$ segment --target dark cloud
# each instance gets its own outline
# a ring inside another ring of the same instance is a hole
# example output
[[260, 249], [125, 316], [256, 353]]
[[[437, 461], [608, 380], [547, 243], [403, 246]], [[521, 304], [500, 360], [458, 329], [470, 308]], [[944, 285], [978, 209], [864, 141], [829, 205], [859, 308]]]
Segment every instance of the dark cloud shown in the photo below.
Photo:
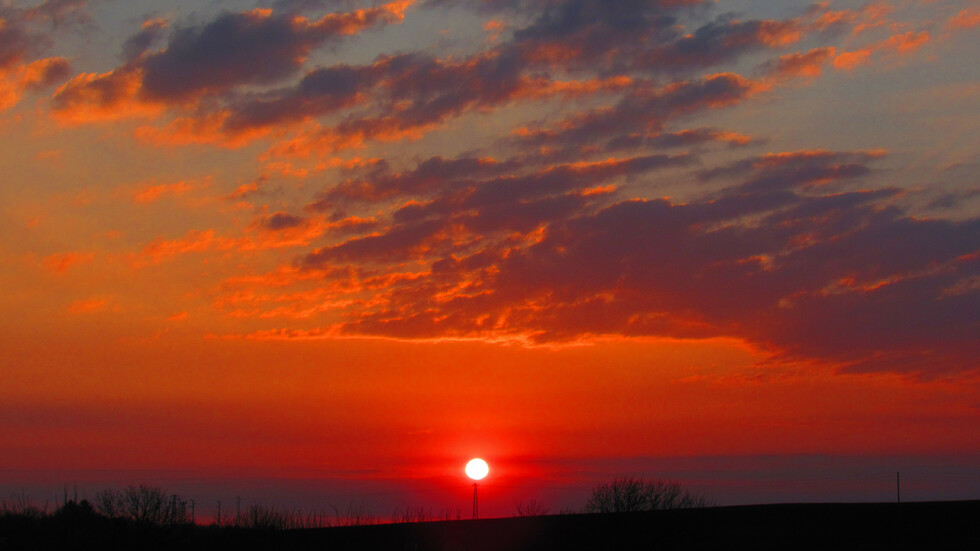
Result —
[[[505, 167], [516, 168], [512, 163], [492, 163], [475, 159], [428, 159], [413, 171], [394, 175], [380, 173], [375, 175], [377, 181], [399, 186], [396, 192], [419, 196], [419, 185], [425, 185], [436, 198], [426, 203], [414, 201], [399, 208], [392, 215], [393, 226], [386, 232], [352, 240], [342, 244], [317, 250], [299, 261], [303, 267], [316, 268], [333, 262], [368, 261], [381, 250], [388, 250], [386, 259], [407, 259], [427, 251], [464, 251], [490, 234], [525, 232], [575, 213], [595, 202], [596, 197], [582, 192], [618, 178], [634, 176], [671, 166], [686, 166], [692, 160], [685, 156], [670, 157], [657, 155], [602, 163], [558, 166], [521, 176], [487, 177]], [[343, 193], [327, 192], [335, 201], [342, 202], [351, 196], [350, 187], [345, 187]], [[355, 200], [378, 196], [373, 187], [369, 193], [356, 195]]]
[[260, 128], [293, 122], [309, 117], [321, 116], [348, 107], [355, 103], [359, 95], [372, 87], [380, 76], [381, 72], [372, 66], [362, 67], [353, 67], [346, 64], [332, 67], [318, 69], [306, 74], [295, 88], [240, 100], [231, 108], [231, 114], [225, 124], [227, 131], [234, 133], [253, 128]]
[[304, 218], [283, 212], [277, 212], [261, 220], [261, 226], [266, 229], [274, 231], [298, 227], [302, 225], [307, 221]]
[[[222, 96], [237, 86], [274, 84], [298, 73], [311, 52], [321, 45], [378, 25], [399, 21], [410, 2], [401, 0], [377, 7], [352, 12], [327, 14], [318, 19], [309, 19], [291, 14], [258, 9], [246, 12], [225, 12], [206, 24], [174, 28], [163, 50], [140, 56], [113, 71], [94, 78], [84, 75], [75, 78], [55, 96], [56, 108], [67, 118], [115, 118], [119, 112], [145, 113], [140, 103], [155, 105], [181, 105], [194, 102], [205, 95]], [[127, 42], [127, 56], [141, 52], [159, 30], [144, 28]], [[85, 117], [74, 117], [72, 111], [86, 112]], [[131, 104], [127, 109], [119, 109], [123, 103]]]
[[82, 0], [48, 0], [32, 8], [22, 9], [5, 5], [0, 6], [0, 71], [8, 70], [38, 56], [50, 46], [50, 37], [42, 30], [44, 26], [37, 24], [51, 22], [81, 10], [87, 3]]
[[169, 25], [167, 21], [156, 19], [144, 22], [139, 32], [129, 37], [124, 43], [122, 49], [122, 55], [124, 60], [131, 61], [138, 57], [164, 38], [167, 29]]
[[638, 69], [675, 72], [706, 68], [733, 60], [745, 54], [761, 48], [778, 48], [795, 42], [801, 38], [804, 30], [800, 22], [796, 20], [762, 20], [740, 21], [723, 18], [698, 28], [695, 32], [678, 38], [668, 43], [644, 49], [632, 61], [634, 67]]
[[4, 19], [4, 25], [0, 26], [0, 69], [7, 69], [16, 64], [21, 62], [24, 58], [28, 56], [34, 47], [34, 39], [25, 27], [14, 22], [8, 22]]
[[614, 178], [624, 176], [633, 176], [668, 167], [689, 165], [693, 160], [686, 156], [671, 157], [663, 155], [652, 155], [624, 160], [590, 164], [557, 166], [529, 176], [500, 178], [479, 184], [467, 198], [463, 205], [478, 208], [495, 204], [512, 204], [540, 197], [564, 193], [604, 184]]
[[648, 136], [657, 135], [668, 122], [701, 111], [733, 105], [751, 96], [757, 88], [757, 83], [734, 74], [717, 74], [703, 79], [678, 82], [661, 88], [641, 82], [613, 106], [579, 113], [548, 128], [526, 130], [514, 139], [523, 147], [546, 147], [556, 153], [575, 155], [583, 150], [590, 151], [598, 145], [601, 150], [613, 150], [632, 145], [627, 139], [641, 140]]
[[393, 283], [377, 297], [378, 308], [348, 315], [345, 331], [403, 337], [500, 334], [527, 335], [543, 343], [605, 334], [697, 338], [724, 336], [743, 338], [784, 358], [827, 361], [847, 371], [895, 370], [927, 374], [975, 369], [976, 332], [980, 324], [980, 221], [918, 220], [892, 204], [899, 190], [847, 191], [847, 182], [869, 173], [880, 153], [805, 151], [752, 157], [700, 176], [734, 183], [686, 203], [658, 200], [623, 200], [614, 194], [596, 200], [581, 190], [634, 172], [638, 175], [669, 166], [669, 157], [644, 157], [603, 166], [564, 165], [518, 177], [467, 179], [464, 187], [440, 184], [432, 201], [408, 204], [395, 212], [388, 229], [313, 252], [300, 261], [305, 268], [337, 267], [349, 262], [384, 265], [409, 261], [430, 263], [430, 275]]
[[54, 18], [60, 14], [74, 13], [84, 7], [85, 2], [44, 2], [30, 9], [20, 9], [5, 4], [0, 7], [0, 110], [5, 110], [17, 104], [25, 92], [38, 90], [55, 84], [67, 77], [70, 69], [68, 61], [61, 57], [41, 58], [52, 42], [49, 36], [50, 29], [44, 23], [55, 22]]
[[390, 13], [377, 8], [364, 20], [332, 14], [314, 22], [292, 16], [258, 11], [239, 13], [224, 13], [204, 26], [179, 28], [174, 31], [165, 50], [146, 57], [141, 66], [144, 72], [142, 92], [149, 99], [183, 100], [202, 92], [222, 91], [239, 84], [264, 84], [276, 82], [296, 73], [312, 50], [328, 39], [334, 39], [361, 28], [390, 19]]
[[313, 205], [331, 205], [336, 202], [366, 201], [371, 202], [406, 196], [423, 197], [437, 191], [442, 191], [450, 187], [470, 186], [482, 178], [500, 174], [518, 168], [514, 162], [501, 162], [487, 158], [471, 158], [445, 159], [441, 157], [432, 157], [421, 162], [412, 170], [400, 173], [392, 173], [386, 163], [377, 164], [320, 194]]
[[858, 152], [840, 153], [821, 150], [768, 155], [745, 159], [727, 166], [718, 167], [702, 172], [700, 176], [704, 180], [711, 180], [719, 178], [738, 178], [750, 173], [751, 178], [741, 183], [739, 189], [744, 192], [778, 188], [818, 185], [825, 182], [833, 182], [865, 176], [871, 172], [866, 163], [883, 156], [884, 152]]
[[[354, 10], [360, 3], [356, 0], [276, 0], [271, 3], [275, 10], [296, 13], [323, 10]], [[267, 1], [263, 4], [269, 4]]]
[[927, 209], [931, 209], [944, 210], [953, 209], [974, 199], [980, 196], [980, 189], [972, 189], [960, 192], [943, 193], [929, 202], [926, 206]]

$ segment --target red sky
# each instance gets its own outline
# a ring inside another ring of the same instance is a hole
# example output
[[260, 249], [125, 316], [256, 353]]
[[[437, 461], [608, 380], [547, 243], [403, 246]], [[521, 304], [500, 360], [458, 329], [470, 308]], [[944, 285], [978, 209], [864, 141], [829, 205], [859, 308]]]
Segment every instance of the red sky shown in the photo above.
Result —
[[439, 511], [470, 506], [463, 466], [471, 456], [489, 460], [486, 514], [511, 515], [518, 500], [538, 499], [554, 512], [579, 506], [592, 485], [622, 475], [676, 478], [719, 502], [892, 499], [894, 471], [905, 471], [910, 499], [977, 498], [980, 406], [980, 221], [978, 217], [980, 12], [971, 2], [914, 0], [754, 3], [662, 0], [479, 0], [176, 2], [47, 0], [0, 5], [0, 126], [2, 167], [0, 249], [0, 490], [51, 499], [69, 481], [89, 491], [139, 481], [156, 482], [204, 503], [241, 498], [322, 509], [361, 500], [376, 515], [419, 504]]

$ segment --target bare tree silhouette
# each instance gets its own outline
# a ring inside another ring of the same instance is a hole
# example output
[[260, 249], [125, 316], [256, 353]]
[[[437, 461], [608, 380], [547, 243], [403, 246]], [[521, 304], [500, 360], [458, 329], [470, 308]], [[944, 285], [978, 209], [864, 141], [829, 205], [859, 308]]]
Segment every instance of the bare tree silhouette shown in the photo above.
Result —
[[187, 502], [176, 495], [169, 495], [161, 488], [141, 484], [136, 486], [129, 486], [120, 491], [110, 489], [97, 492], [95, 499], [95, 508], [100, 514], [112, 518], [127, 518], [139, 524], [147, 524], [165, 526], [170, 526], [187, 523]]
[[516, 512], [519, 517], [542, 516], [548, 514], [549, 509], [535, 499], [532, 499], [526, 502], [522, 501], [517, 504], [516, 508]]
[[612, 513], [646, 511], [669, 509], [697, 508], [707, 506], [707, 501], [704, 497], [692, 494], [686, 490], [677, 482], [667, 480], [620, 477], [610, 483], [602, 484], [595, 487], [584, 508], [587, 513]]

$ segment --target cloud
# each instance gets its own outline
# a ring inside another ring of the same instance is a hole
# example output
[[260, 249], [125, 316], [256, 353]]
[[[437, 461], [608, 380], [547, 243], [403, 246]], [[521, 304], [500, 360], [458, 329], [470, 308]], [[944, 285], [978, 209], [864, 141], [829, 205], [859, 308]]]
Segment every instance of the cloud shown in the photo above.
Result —
[[55, 273], [64, 273], [73, 267], [86, 264], [92, 261], [95, 257], [94, 253], [69, 252], [67, 253], [62, 253], [46, 256], [41, 263], [48, 270]]
[[681, 71], [706, 68], [731, 60], [755, 49], [784, 47], [800, 41], [805, 33], [799, 21], [791, 20], [776, 21], [772, 20], [740, 21], [723, 19], [701, 27], [693, 33], [668, 44], [645, 51], [634, 63], [649, 70], [668, 71]]
[[502, 174], [516, 167], [511, 163], [502, 163], [492, 158], [470, 158], [446, 159], [437, 156], [422, 161], [412, 170], [400, 173], [392, 173], [387, 163], [374, 164], [358, 171], [361, 176], [352, 171], [352, 177], [318, 195], [310, 207], [316, 210], [329, 210], [335, 203], [355, 201], [380, 201], [402, 196], [424, 196], [434, 191], [438, 191], [456, 183], [477, 181], [479, 178]]
[[962, 10], [954, 16], [949, 19], [948, 26], [954, 29], [968, 29], [980, 25], [980, 10], [967, 8]]
[[841, 153], [822, 150], [810, 150], [766, 155], [745, 159], [727, 166], [718, 167], [702, 172], [701, 179], [708, 180], [724, 177], [737, 177], [750, 174], [750, 178], [739, 183], [736, 189], [743, 193], [794, 187], [810, 189], [820, 185], [866, 176], [871, 172], [867, 164], [888, 154], [882, 151], [868, 151]]
[[25, 17], [30, 20], [36, 20], [49, 22], [56, 27], [66, 23], [79, 23], [88, 21], [88, 17], [85, 12], [88, 2], [87, 0], [44, 0], [31, 8], [24, 11]]
[[603, 198], [593, 188], [610, 181], [672, 166], [684, 166], [690, 163], [689, 157], [655, 155], [621, 160], [614, 159], [603, 162], [559, 165], [522, 176], [493, 177], [502, 169], [498, 164], [477, 159], [461, 159], [450, 161], [438, 158], [428, 160], [411, 172], [394, 175], [379, 174], [377, 179], [386, 183], [387, 193], [379, 196], [376, 189], [368, 188], [355, 196], [348, 186], [324, 195], [341, 204], [348, 200], [385, 199], [405, 194], [417, 195], [421, 184], [437, 197], [426, 203], [414, 201], [401, 205], [392, 215], [393, 223], [382, 232], [352, 238], [339, 244], [318, 249], [298, 261], [305, 268], [322, 268], [336, 262], [370, 261], [382, 252], [390, 262], [412, 259], [426, 259], [435, 251], [462, 251], [491, 234], [531, 231], [540, 225], [575, 212]]
[[796, 53], [784, 55], [773, 61], [769, 62], [763, 66], [763, 70], [769, 77], [779, 79], [802, 77], [811, 78], [820, 76], [825, 64], [836, 55], [836, 47], [819, 47], [804, 53]]
[[168, 184], [148, 184], [143, 186], [134, 192], [132, 198], [133, 202], [140, 204], [145, 204], [154, 202], [164, 197], [171, 196], [182, 196], [195, 188], [195, 184], [187, 181], [181, 181]]
[[[271, 273], [226, 278], [214, 302], [218, 311], [237, 318], [309, 320], [304, 328], [263, 329], [268, 339], [361, 335], [407, 338], [464, 338], [562, 344], [604, 338], [733, 338], [772, 355], [774, 360], [821, 362], [846, 371], [956, 372], [974, 369], [970, 352], [978, 321], [978, 221], [917, 218], [899, 184], [888, 186], [889, 173], [876, 171], [887, 153], [875, 150], [762, 150], [763, 139], [706, 122], [713, 111], [743, 105], [783, 86], [811, 84], [829, 64], [839, 70], [919, 52], [931, 42], [933, 27], [886, 26], [887, 5], [837, 11], [822, 2], [781, 19], [717, 15], [713, 1], [475, 0], [454, 3], [492, 17], [490, 43], [475, 24], [476, 41], [447, 56], [428, 51], [386, 52], [366, 60], [360, 55], [332, 59], [314, 54], [352, 35], [401, 21], [410, 1], [357, 10], [354, 1], [268, 0], [269, 9], [222, 13], [196, 24], [149, 21], [121, 45], [125, 61], [110, 71], [77, 75], [55, 91], [52, 108], [62, 121], [72, 124], [141, 116], [134, 136], [149, 145], [203, 144], [243, 148], [237, 155], [259, 154], [260, 177], [241, 179], [221, 192], [236, 229], [213, 227], [151, 239], [132, 258], [136, 266], [215, 255], [257, 266], [280, 259]], [[0, 35], [10, 72], [29, 66], [34, 52], [24, 25]], [[188, 192], [193, 183], [150, 183], [132, 193], [133, 201], [147, 203]], [[48, 72], [39, 64], [30, 83], [55, 83], [57, 61]], [[45, 261], [53, 271], [66, 270], [76, 259], [56, 256]], [[335, 152], [365, 147], [364, 158], [336, 159]], [[497, 139], [473, 144], [457, 137], [491, 134]], [[382, 142], [419, 140], [417, 144], [387, 150]], [[429, 9], [450, 9], [447, 2], [427, 1]], [[657, 197], [683, 187], [683, 198]], [[948, 23], [970, 22], [971, 11]]]
[[285, 124], [331, 113], [340, 109], [371, 102], [373, 109], [345, 119], [332, 126], [320, 126], [280, 143], [269, 152], [270, 157], [301, 156], [364, 147], [367, 142], [415, 139], [455, 118], [472, 111], [489, 111], [518, 101], [589, 96], [628, 88], [633, 81], [624, 77], [578, 81], [555, 81], [540, 75], [532, 77], [523, 74], [525, 68], [520, 59], [506, 51], [493, 51], [458, 60], [439, 60], [427, 55], [411, 54], [380, 57], [370, 66], [354, 67], [340, 66], [316, 70], [308, 74], [295, 89], [278, 93], [276, 97], [234, 106], [224, 130], [233, 133], [251, 128]]
[[53, 100], [53, 114], [64, 123], [75, 124], [112, 120], [137, 116], [146, 117], [154, 117], [163, 111], [165, 106], [159, 103], [137, 101], [137, 97], [141, 86], [142, 74], [137, 68], [127, 68], [102, 74], [91, 73], [83, 73], [74, 77], [56, 90]]
[[367, 268], [396, 275], [409, 263], [428, 268], [411, 276], [386, 279], [368, 304], [340, 309], [342, 323], [323, 330], [328, 334], [376, 335], [403, 338], [514, 338], [549, 343], [616, 335], [628, 337], [739, 338], [786, 360], [818, 360], [851, 372], [886, 370], [935, 374], [974, 369], [972, 336], [978, 324], [980, 221], [918, 220], [895, 206], [898, 189], [855, 190], [853, 185], [867, 177], [884, 152], [815, 150], [764, 154], [699, 172], [702, 181], [724, 185], [684, 203], [663, 199], [625, 199], [613, 189], [592, 196], [590, 191], [619, 178], [651, 174], [670, 166], [684, 167], [684, 158], [652, 157], [558, 165], [520, 176], [511, 175], [522, 166], [469, 159], [429, 159], [408, 172], [392, 173], [383, 166], [368, 180], [385, 184], [361, 194], [348, 190], [330, 195], [334, 207], [368, 199], [431, 196], [430, 200], [405, 203], [370, 232], [301, 256], [293, 269], [326, 273], [333, 301], [364, 288], [349, 278]]
[[90, 299], [82, 299], [74, 301], [68, 306], [68, 312], [72, 314], [85, 314], [96, 313], [104, 310], [108, 307], [109, 303], [108, 299], [100, 298], [92, 298]]
[[169, 26], [169, 22], [163, 19], [152, 19], [144, 22], [141, 27], [140, 31], [128, 38], [123, 44], [122, 53], [123, 59], [127, 61], [131, 61], [138, 57], [163, 38], [165, 32]]
[[[531, 24], [514, 32], [514, 47], [532, 64], [557, 65], [585, 68], [599, 62], [611, 72], [684, 73], [709, 68], [759, 50], [779, 49], [798, 42], [814, 31], [827, 32], [855, 23], [861, 14], [851, 10], [829, 11], [826, 3], [817, 4], [800, 18], [741, 20], [729, 15], [723, 15], [692, 30], [686, 29], [679, 19], [695, 6], [706, 12], [711, 3], [701, 2], [632, 0], [628, 2], [601, 2], [594, 0], [566, 0], [546, 3]], [[500, 3], [511, 8], [524, 3]]]
[[645, 83], [638, 83], [613, 106], [578, 113], [554, 124], [550, 128], [520, 129], [514, 137], [514, 141], [524, 147], [534, 147], [546, 154], [566, 157], [596, 151], [608, 151], [643, 143], [650, 138], [656, 139], [668, 123], [699, 112], [732, 106], [765, 89], [767, 85], [730, 73], [721, 73], [698, 79], [676, 82], [661, 88]]
[[675, 132], [660, 133], [643, 136], [634, 134], [612, 139], [608, 144], [611, 149], [629, 149], [646, 146], [662, 149], [688, 147], [717, 142], [724, 143], [732, 147], [739, 147], [751, 145], [760, 141], [749, 136], [733, 132], [703, 127]]
[[68, 62], [62, 58], [47, 58], [14, 67], [7, 71], [0, 70], [0, 110], [7, 109], [17, 104], [25, 92], [38, 90], [50, 86], [59, 80], [67, 76], [70, 70]]
[[261, 226], [266, 229], [274, 231], [297, 227], [303, 224], [304, 220], [302, 217], [295, 216], [284, 212], [277, 212], [267, 217], [261, 221]]
[[55, 57], [36, 59], [47, 47], [50, 41], [48, 37], [36, 29], [33, 23], [37, 21], [46, 21], [63, 11], [67, 13], [84, 6], [84, 2], [52, 2], [48, 1], [26, 11], [6, 6], [0, 6], [0, 110], [6, 110], [17, 104], [25, 92], [36, 91], [54, 84], [68, 75], [70, 69], [68, 61], [61, 57]]
[[843, 52], [834, 59], [834, 68], [845, 70], [852, 70], [869, 62], [873, 53], [889, 53], [895, 55], [907, 55], [915, 52], [932, 39], [928, 31], [922, 31], [908, 31], [904, 33], [893, 35], [882, 41], [877, 42], [858, 50]]
[[[63, 120], [75, 122], [159, 113], [165, 106], [192, 105], [204, 95], [222, 94], [238, 86], [272, 84], [296, 74], [312, 51], [321, 45], [374, 26], [401, 21], [412, 0], [399, 0], [381, 6], [344, 13], [331, 13], [314, 20], [288, 14], [278, 14], [266, 9], [223, 13], [204, 25], [174, 28], [164, 49], [153, 53], [139, 55], [115, 70], [98, 75], [79, 75], [55, 94], [55, 111]], [[127, 42], [131, 54], [142, 51], [161, 30], [152, 23], [149, 28], [145, 27]]]
[[[732, 60], [758, 49], [777, 49], [797, 41], [811, 31], [822, 9], [796, 19], [742, 21], [723, 16], [686, 34], [677, 17], [704, 2], [635, 0], [613, 3], [590, 0], [478, 3], [480, 9], [524, 10], [532, 17], [527, 25], [516, 28], [510, 40], [463, 58], [439, 58], [423, 53], [384, 55], [365, 65], [340, 64], [307, 70], [296, 83], [269, 88], [299, 75], [312, 49], [343, 34], [401, 20], [410, 2], [393, 2], [379, 7], [309, 18], [294, 11], [257, 10], [221, 14], [207, 24], [174, 28], [164, 49], [146, 54], [146, 45], [158, 39], [164, 23], [152, 20], [127, 43], [129, 63], [101, 75], [79, 75], [55, 94], [55, 112], [63, 122], [74, 123], [137, 116], [156, 118], [167, 112], [177, 115], [161, 125], [139, 127], [137, 138], [155, 145], [211, 144], [237, 148], [259, 138], [272, 138], [274, 142], [263, 159], [308, 156], [365, 147], [372, 142], [415, 140], [470, 112], [487, 112], [519, 102], [612, 94], [646, 86], [632, 74], [656, 72], [685, 73]], [[600, 60], [608, 69], [584, 79], [566, 78]], [[302, 12], [318, 3], [301, 3]]]
[[203, 230], [191, 230], [182, 238], [172, 239], [158, 238], [145, 245], [140, 252], [134, 256], [132, 263], [134, 267], [142, 267], [148, 264], [153, 265], [168, 261], [180, 255], [191, 253], [199, 253], [216, 250], [228, 250], [234, 247], [234, 241], [220, 236], [213, 229]]

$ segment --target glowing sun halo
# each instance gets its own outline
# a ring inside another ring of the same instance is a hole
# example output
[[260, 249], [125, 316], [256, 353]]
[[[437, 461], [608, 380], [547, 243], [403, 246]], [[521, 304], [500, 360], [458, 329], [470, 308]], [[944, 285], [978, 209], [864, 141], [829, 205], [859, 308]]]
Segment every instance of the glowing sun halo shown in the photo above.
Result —
[[480, 480], [486, 477], [489, 471], [489, 466], [483, 459], [475, 458], [468, 462], [465, 468], [466, 475], [473, 480]]

